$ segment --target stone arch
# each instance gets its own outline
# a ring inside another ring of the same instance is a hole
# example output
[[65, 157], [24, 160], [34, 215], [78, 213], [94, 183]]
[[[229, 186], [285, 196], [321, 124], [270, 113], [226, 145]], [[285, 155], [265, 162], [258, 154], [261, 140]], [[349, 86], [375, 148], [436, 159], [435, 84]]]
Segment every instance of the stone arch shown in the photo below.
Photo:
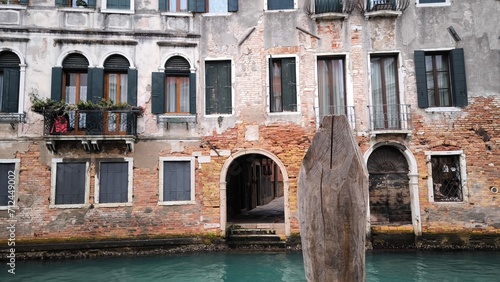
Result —
[[135, 69], [136, 67], [132, 59], [127, 55], [123, 52], [117, 51], [113, 51], [107, 53], [100, 59], [99, 64], [97, 67], [103, 68], [104, 66], [105, 61], [111, 56], [114, 55], [118, 55], [122, 56], [128, 60], [130, 69]]
[[[364, 160], [367, 165], [370, 157], [375, 150], [383, 146], [389, 146], [393, 147], [399, 151], [403, 155], [405, 159], [408, 164], [408, 171], [409, 185], [410, 195], [411, 217], [412, 224], [415, 235], [421, 235], [422, 231], [420, 215], [420, 209], [418, 187], [418, 168], [416, 160], [414, 156], [410, 150], [404, 145], [400, 143], [396, 142], [387, 141], [378, 143], [369, 148], [364, 154]], [[370, 207], [367, 207], [367, 219], [370, 223]], [[369, 227], [366, 229], [369, 230]]]
[[236, 152], [229, 157], [225, 162], [221, 170], [220, 177], [220, 225], [221, 233], [224, 237], [227, 223], [227, 185], [226, 181], [228, 172], [231, 165], [237, 158], [247, 155], [254, 154], [262, 155], [272, 160], [279, 168], [283, 177], [284, 207], [285, 234], [287, 237], [291, 235], [290, 223], [290, 214], [289, 191], [289, 177], [286, 168], [279, 158], [272, 153], [268, 151], [261, 149], [247, 149]]
[[165, 65], [166, 63], [170, 58], [178, 56], [184, 58], [189, 64], [191, 68], [190, 70], [192, 73], [196, 71], [196, 69], [194, 66], [194, 64], [191, 59], [187, 55], [180, 53], [173, 53], [164, 57], [162, 61], [161, 60], [161, 64], [158, 69], [163, 72], [164, 70], [165, 72]]
[[59, 56], [55, 67], [62, 67], [62, 64], [66, 57], [71, 54], [74, 53], [80, 54], [86, 58], [89, 63], [88, 68], [89, 66], [89, 68], [94, 66], [94, 60], [87, 54], [86, 53], [79, 50], [67, 50], [69, 51], [62, 52]]

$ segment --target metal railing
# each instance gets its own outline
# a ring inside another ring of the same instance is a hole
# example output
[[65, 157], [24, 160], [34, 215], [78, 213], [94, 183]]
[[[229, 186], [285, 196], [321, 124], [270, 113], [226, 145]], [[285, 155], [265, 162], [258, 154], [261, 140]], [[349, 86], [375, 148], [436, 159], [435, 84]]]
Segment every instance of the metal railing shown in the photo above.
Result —
[[406, 104], [381, 104], [375, 105], [368, 106], [369, 111], [370, 125], [370, 131], [385, 130], [403, 130], [401, 131], [411, 130], [412, 121], [411, 110], [410, 105]]
[[320, 14], [333, 13], [350, 14], [356, 5], [356, 0], [309, 0], [309, 5], [306, 5], [306, 10], [311, 14]]
[[358, 6], [359, 10], [363, 13], [379, 11], [397, 11], [402, 12], [410, 5], [410, 0], [358, 0]]
[[67, 135], [65, 136], [96, 135], [132, 135], [137, 136], [137, 118], [140, 114], [140, 111], [127, 109], [123, 110], [108, 110], [95, 109], [91, 110], [79, 110], [64, 112], [58, 112], [51, 110], [44, 110], [42, 113], [44, 117], [44, 136]]
[[354, 131], [356, 123], [355, 109], [354, 106], [326, 106], [322, 107], [319, 107], [319, 121], [321, 122], [324, 116], [329, 115], [346, 115], [349, 123], [351, 127]]

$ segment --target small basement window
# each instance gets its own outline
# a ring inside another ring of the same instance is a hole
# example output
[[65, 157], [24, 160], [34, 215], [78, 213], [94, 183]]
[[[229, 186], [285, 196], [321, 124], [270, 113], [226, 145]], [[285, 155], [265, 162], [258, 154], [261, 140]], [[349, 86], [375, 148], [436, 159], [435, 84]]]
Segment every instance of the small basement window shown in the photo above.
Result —
[[465, 157], [463, 154], [454, 152], [432, 152], [427, 154], [427, 158], [429, 173], [429, 191], [431, 202], [462, 202], [466, 201], [466, 174]]

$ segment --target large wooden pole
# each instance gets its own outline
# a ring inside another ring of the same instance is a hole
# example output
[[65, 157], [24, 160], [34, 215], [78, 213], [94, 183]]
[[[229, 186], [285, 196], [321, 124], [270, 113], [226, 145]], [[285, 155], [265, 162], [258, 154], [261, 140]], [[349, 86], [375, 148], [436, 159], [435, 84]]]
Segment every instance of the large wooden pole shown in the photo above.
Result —
[[365, 281], [365, 266], [366, 212], [368, 196], [368, 176], [367, 171], [346, 116], [330, 116], [323, 117], [322, 124], [313, 138], [311, 145], [303, 160], [298, 179], [298, 195], [300, 230], [305, 269], [307, 281], [348, 282]]

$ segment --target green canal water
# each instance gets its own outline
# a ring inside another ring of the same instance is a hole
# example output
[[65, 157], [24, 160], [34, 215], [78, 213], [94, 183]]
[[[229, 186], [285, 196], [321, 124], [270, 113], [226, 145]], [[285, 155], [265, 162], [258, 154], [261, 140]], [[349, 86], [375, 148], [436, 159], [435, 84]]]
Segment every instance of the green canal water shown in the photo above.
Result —
[[[156, 256], [122, 257], [76, 260], [28, 261], [16, 261], [15, 275], [9, 274], [5, 265], [0, 276], [0, 281], [48, 281], [52, 282], [65, 281], [103, 281], [107, 282], [118, 281], [131, 281], [136, 282], [147, 281], [200, 282], [226, 282], [287, 281], [285, 282], [305, 281], [302, 257], [301, 252], [273, 253], [194, 253]], [[368, 282], [414, 281], [473, 282], [493, 282], [500, 281], [500, 252], [411, 252], [393, 251], [389, 252], [375, 251], [366, 254], [366, 274]]]

